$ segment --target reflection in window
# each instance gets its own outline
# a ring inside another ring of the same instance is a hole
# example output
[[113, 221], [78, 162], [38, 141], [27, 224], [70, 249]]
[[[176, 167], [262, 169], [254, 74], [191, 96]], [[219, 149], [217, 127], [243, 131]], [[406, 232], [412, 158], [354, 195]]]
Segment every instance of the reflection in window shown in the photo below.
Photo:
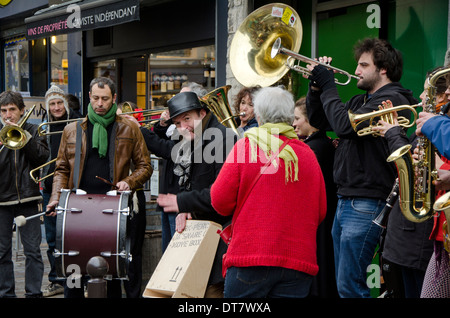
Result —
[[116, 75], [116, 60], [112, 59], [111, 60], [107, 60], [101, 61], [94, 63], [94, 78], [99, 77], [107, 77], [114, 81], [117, 86]]
[[68, 91], [68, 69], [67, 38], [67, 34], [55, 36], [50, 37], [51, 46], [51, 83], [57, 85], [67, 93]]
[[5, 90], [8, 90], [24, 92], [29, 92], [29, 88], [28, 47], [28, 43], [24, 37], [12, 39], [5, 42], [4, 52], [5, 64]]

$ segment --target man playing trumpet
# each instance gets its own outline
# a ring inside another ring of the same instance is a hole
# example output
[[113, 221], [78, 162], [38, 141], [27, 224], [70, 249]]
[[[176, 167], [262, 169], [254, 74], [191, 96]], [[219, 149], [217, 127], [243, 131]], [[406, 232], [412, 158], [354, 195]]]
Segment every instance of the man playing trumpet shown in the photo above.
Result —
[[[340, 297], [359, 298], [370, 298], [370, 290], [366, 283], [368, 265], [370, 265], [380, 233], [380, 228], [371, 222], [382, 210], [396, 178], [396, 169], [394, 164], [385, 162], [390, 153], [385, 140], [379, 137], [369, 136], [360, 137], [354, 130], [348, 116], [348, 111], [361, 114], [377, 110], [382, 101], [389, 99], [396, 105], [415, 104], [416, 101], [410, 91], [402, 87], [399, 81], [402, 74], [402, 55], [386, 41], [378, 39], [365, 39], [355, 46], [355, 56], [357, 63], [355, 74], [359, 77], [357, 87], [366, 92], [355, 96], [345, 103], [341, 101], [337, 90], [333, 72], [322, 65], [308, 65], [311, 83], [307, 98], [309, 123], [315, 127], [334, 131], [339, 138], [339, 144], [335, 153], [334, 178], [338, 188], [337, 192], [339, 199], [332, 232], [334, 247], [337, 286]], [[325, 63], [330, 63], [332, 58], [324, 57], [318, 60]], [[403, 117], [409, 118], [409, 114], [400, 113]]]

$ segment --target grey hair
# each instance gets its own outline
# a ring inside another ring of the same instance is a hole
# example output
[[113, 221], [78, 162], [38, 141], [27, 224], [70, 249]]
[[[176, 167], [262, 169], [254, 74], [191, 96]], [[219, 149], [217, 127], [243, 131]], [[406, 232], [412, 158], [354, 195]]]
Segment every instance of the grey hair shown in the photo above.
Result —
[[208, 93], [207, 89], [206, 89], [201, 85], [195, 82], [186, 82], [182, 84], [182, 88], [189, 88], [192, 92], [196, 93], [198, 97], [202, 97]]
[[253, 101], [254, 105], [254, 110], [256, 117], [261, 125], [268, 123], [284, 123], [291, 125], [295, 118], [294, 113], [294, 108], [295, 104], [293, 96], [291, 93], [284, 89], [279, 87], [264, 87], [257, 92]]

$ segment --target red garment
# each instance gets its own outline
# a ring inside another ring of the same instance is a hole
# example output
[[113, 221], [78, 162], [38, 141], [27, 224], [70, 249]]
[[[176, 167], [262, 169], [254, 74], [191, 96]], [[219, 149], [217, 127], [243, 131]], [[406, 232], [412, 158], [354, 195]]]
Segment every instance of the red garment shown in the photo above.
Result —
[[[432, 231], [430, 235], [430, 239], [433, 240], [439, 241], [443, 242], [443, 229], [442, 227], [444, 222], [446, 218], [444, 212], [440, 212], [439, 217], [434, 217], [434, 226]], [[439, 169], [448, 170], [450, 170], [450, 160], [446, 159], [445, 157], [441, 156], [441, 160], [444, 162]], [[436, 199], [437, 199], [441, 196], [447, 192], [444, 190], [439, 190], [436, 195]]]
[[[289, 145], [293, 148], [298, 157], [299, 181], [285, 183], [285, 168], [283, 159], [277, 169], [270, 166], [255, 185], [237, 217], [233, 216], [233, 229], [232, 240], [223, 259], [223, 271], [224, 277], [228, 267], [269, 266], [275, 266], [293, 269], [312, 275], [316, 275], [318, 271], [316, 252], [316, 229], [325, 217], [327, 206], [324, 179], [315, 155], [309, 146], [298, 140], [292, 140]], [[238, 141], [230, 153], [211, 189], [211, 204], [218, 213], [226, 216], [234, 213], [237, 203], [241, 201], [256, 176], [267, 160], [263, 152], [259, 151], [258, 162], [250, 162], [249, 142], [246, 137]], [[286, 137], [280, 136], [283, 141]]]

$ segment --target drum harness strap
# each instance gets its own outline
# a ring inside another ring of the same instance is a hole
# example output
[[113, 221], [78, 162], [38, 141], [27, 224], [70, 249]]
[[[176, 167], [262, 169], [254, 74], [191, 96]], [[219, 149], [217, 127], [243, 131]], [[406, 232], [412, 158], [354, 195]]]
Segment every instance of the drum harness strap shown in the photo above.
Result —
[[80, 122], [77, 122], [76, 131], [76, 148], [75, 153], [74, 174], [74, 178], [73, 180], [74, 184], [74, 188], [71, 190], [75, 192], [77, 188], [78, 190], [79, 180], [80, 167], [81, 147], [82, 131], [81, 127]]

